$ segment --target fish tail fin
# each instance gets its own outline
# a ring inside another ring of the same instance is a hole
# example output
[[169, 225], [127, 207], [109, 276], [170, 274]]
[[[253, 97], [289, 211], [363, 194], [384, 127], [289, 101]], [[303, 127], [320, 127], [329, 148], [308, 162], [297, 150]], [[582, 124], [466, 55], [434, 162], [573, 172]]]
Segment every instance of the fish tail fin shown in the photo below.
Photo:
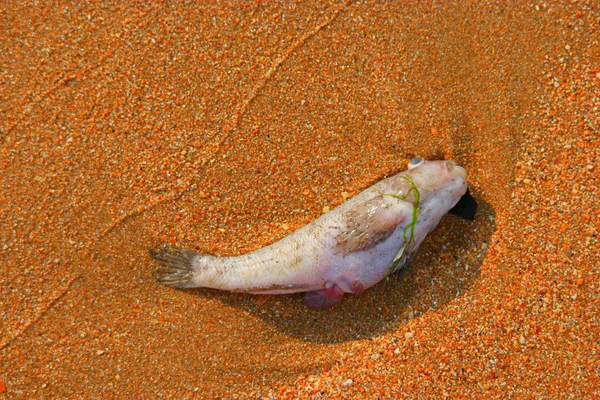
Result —
[[174, 252], [170, 252], [159, 250], [150, 250], [149, 253], [151, 257], [159, 262], [161, 266], [155, 273], [158, 280], [167, 286], [178, 288], [189, 288], [200, 286], [194, 282], [194, 273], [196, 269], [194, 266], [194, 260], [202, 255], [192, 250], [183, 248]]

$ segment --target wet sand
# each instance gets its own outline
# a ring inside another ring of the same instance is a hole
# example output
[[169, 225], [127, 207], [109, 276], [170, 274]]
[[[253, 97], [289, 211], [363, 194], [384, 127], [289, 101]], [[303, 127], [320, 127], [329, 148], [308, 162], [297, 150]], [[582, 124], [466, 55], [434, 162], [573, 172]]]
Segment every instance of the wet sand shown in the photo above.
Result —
[[[0, 8], [0, 166], [0, 263], [0, 398], [374, 398], [600, 397], [599, 296], [600, 10], [597, 1], [531, 3], [431, 2], [345, 2], [293, 4], [256, 1], [230, 5], [161, 4], [5, 5]], [[305, 309], [300, 295], [272, 296], [264, 305], [258, 296], [204, 290], [174, 291], [155, 282], [149, 248], [184, 246], [219, 255], [237, 255], [272, 243], [386, 176], [399, 172], [414, 157], [452, 158], [467, 169], [469, 185], [480, 206], [473, 223], [448, 214], [424, 242], [412, 264], [391, 278], [327, 311]]]

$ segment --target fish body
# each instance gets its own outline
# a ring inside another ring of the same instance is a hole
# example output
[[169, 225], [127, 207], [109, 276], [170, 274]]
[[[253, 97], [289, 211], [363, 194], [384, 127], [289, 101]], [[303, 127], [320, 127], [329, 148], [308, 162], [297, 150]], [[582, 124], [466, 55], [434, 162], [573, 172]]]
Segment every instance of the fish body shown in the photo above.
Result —
[[407, 170], [379, 182], [309, 224], [268, 246], [240, 256], [222, 257], [201, 254], [189, 249], [181, 249], [175, 252], [151, 251], [150, 255], [163, 265], [157, 271], [158, 279], [166, 285], [178, 288], [206, 287], [231, 291], [261, 294], [277, 294], [305, 292], [304, 301], [311, 308], [326, 308], [337, 304], [345, 293], [356, 293], [370, 287], [402, 267], [419, 246], [428, 233], [436, 227], [442, 216], [452, 209], [467, 190], [465, 170], [451, 161], [429, 161], [418, 158], [411, 161]]

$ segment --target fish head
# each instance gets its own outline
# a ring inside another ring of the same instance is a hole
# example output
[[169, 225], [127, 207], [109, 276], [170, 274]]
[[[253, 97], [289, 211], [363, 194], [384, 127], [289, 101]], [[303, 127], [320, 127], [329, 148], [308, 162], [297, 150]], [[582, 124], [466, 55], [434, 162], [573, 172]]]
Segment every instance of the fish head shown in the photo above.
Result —
[[[419, 190], [420, 196], [419, 202], [426, 202], [429, 198], [441, 195], [449, 198], [456, 199], [456, 202], [464, 195], [467, 189], [465, 169], [458, 165], [452, 160], [429, 161], [421, 158], [415, 158], [409, 162], [408, 167], [403, 179], [408, 182], [411, 187], [413, 186]], [[407, 192], [408, 186], [404, 185], [403, 189]]]

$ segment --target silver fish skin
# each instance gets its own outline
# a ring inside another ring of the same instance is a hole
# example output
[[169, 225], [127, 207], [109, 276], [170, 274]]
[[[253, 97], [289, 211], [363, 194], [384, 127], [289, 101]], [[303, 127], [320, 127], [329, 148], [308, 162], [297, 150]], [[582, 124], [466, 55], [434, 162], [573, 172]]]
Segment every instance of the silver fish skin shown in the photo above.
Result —
[[185, 248], [172, 252], [151, 250], [150, 255], [162, 265], [157, 271], [158, 280], [168, 286], [182, 288], [203, 287], [258, 294], [277, 294], [305, 292], [304, 303], [311, 308], [327, 308], [337, 304], [345, 293], [356, 293], [370, 287], [402, 267], [419, 246], [428, 233], [434, 229], [440, 220], [459, 200], [467, 190], [466, 171], [452, 161], [432, 161], [416, 158], [409, 162], [407, 170], [379, 182], [309, 224], [268, 246], [240, 256], [223, 257], [201, 254]]

